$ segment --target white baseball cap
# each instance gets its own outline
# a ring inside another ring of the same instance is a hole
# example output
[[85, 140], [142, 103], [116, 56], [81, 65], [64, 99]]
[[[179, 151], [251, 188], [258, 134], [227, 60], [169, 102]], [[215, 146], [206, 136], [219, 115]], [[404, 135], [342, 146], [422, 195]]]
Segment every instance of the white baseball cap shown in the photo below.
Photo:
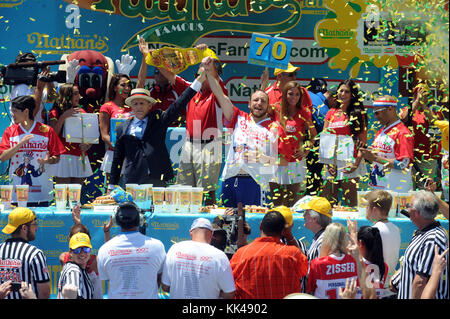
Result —
[[213, 231], [213, 228], [211, 223], [208, 219], [204, 218], [198, 218], [194, 220], [191, 226], [190, 231], [191, 231], [197, 228], [205, 228], [211, 231]]

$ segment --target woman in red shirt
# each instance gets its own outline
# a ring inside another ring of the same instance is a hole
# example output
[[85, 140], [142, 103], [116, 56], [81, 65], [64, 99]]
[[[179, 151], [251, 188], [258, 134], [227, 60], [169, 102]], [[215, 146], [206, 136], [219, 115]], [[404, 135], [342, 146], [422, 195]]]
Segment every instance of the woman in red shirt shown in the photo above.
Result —
[[112, 163], [114, 148], [111, 142], [110, 126], [112, 118], [116, 118], [127, 119], [130, 115], [131, 109], [132, 108], [124, 104], [127, 97], [128, 98], [132, 88], [129, 76], [124, 74], [114, 74], [111, 79], [108, 94], [109, 101], [101, 106], [99, 114], [99, 124], [101, 136], [103, 140], [108, 147], [108, 149], [105, 154], [100, 170], [106, 173], [108, 182]]
[[52, 169], [55, 183], [60, 184], [82, 184], [84, 179], [92, 175], [92, 171], [88, 156], [84, 153], [90, 148], [90, 144], [80, 143], [75, 143], [67, 142], [63, 134], [64, 123], [66, 119], [79, 113], [86, 113], [79, 105], [80, 95], [78, 87], [72, 84], [63, 84], [58, 91], [58, 95], [54, 104], [49, 113], [49, 124], [58, 135], [65, 148], [66, 152], [60, 156], [60, 160]]
[[[317, 134], [315, 127], [312, 122], [312, 115], [311, 111], [312, 103], [307, 90], [294, 81], [290, 81], [284, 86], [283, 90], [281, 103], [274, 105], [275, 112], [272, 114], [276, 121], [279, 122], [286, 132], [287, 138], [279, 142], [290, 146], [293, 155], [282, 154], [288, 163], [288, 166], [278, 166], [276, 176], [270, 185], [274, 206], [283, 206], [292, 207], [298, 199], [301, 183], [305, 180], [306, 172], [306, 166], [305, 159], [310, 150], [310, 146], [313, 145], [313, 140]], [[279, 146], [279, 151], [284, 148]]]
[[338, 135], [351, 136], [355, 145], [354, 150], [353, 159], [348, 160], [347, 166], [343, 167], [337, 167], [333, 165], [327, 165], [326, 180], [323, 192], [321, 196], [328, 198], [332, 204], [337, 204], [338, 194], [339, 189], [342, 189], [342, 198], [345, 206], [355, 207], [357, 204], [357, 185], [359, 178], [367, 173], [367, 169], [363, 160], [362, 153], [358, 151], [359, 146], [366, 145], [367, 141], [367, 116], [357, 84], [352, 80], [346, 80], [338, 85], [338, 103], [336, 107], [330, 109], [325, 118], [323, 131], [332, 134]]

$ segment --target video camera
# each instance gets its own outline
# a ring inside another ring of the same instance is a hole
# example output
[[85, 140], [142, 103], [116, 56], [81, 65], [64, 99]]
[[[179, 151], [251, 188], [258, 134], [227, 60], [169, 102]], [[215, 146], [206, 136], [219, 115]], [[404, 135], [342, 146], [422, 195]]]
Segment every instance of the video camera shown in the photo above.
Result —
[[19, 54], [16, 58], [16, 62], [8, 65], [0, 67], [0, 85], [8, 84], [11, 85], [25, 84], [33, 86], [36, 86], [38, 79], [44, 82], [51, 82], [66, 83], [66, 71], [59, 70], [56, 72], [52, 72], [47, 76], [43, 76], [39, 75], [39, 70], [51, 65], [65, 64], [67, 62], [63, 60], [47, 61], [36, 61], [35, 56], [31, 53], [26, 53], [24, 54]]
[[[239, 247], [238, 246], [239, 224], [240, 217], [238, 213], [238, 209], [234, 207], [233, 211], [233, 215], [219, 215], [214, 219], [213, 224], [214, 230], [213, 234], [213, 238], [210, 244], [225, 252], [226, 255], [230, 258], [232, 257]], [[250, 228], [245, 226], [245, 211], [243, 211], [242, 220], [243, 218], [243, 229], [241, 230], [245, 235], [249, 235], [251, 232]]]

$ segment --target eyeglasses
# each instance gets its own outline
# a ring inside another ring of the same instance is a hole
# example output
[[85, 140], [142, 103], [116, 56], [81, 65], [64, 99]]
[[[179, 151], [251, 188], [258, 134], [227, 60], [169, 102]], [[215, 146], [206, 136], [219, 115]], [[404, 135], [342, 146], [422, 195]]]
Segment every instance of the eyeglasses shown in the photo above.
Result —
[[288, 72], [290, 73], [286, 72], [283, 72], [283, 75], [284, 73], [286, 77], [295, 77], [296, 76], [296, 72]]
[[81, 252], [82, 251], [87, 254], [90, 253], [91, 249], [90, 247], [77, 247], [79, 248], [72, 249], [72, 252], [76, 254], [80, 254]]

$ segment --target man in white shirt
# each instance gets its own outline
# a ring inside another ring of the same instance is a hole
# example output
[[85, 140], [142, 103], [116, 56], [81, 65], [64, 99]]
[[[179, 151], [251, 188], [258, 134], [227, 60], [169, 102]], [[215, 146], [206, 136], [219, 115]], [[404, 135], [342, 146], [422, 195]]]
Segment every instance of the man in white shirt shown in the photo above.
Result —
[[395, 272], [396, 267], [398, 263], [401, 240], [400, 231], [393, 223], [388, 220], [388, 215], [391, 208], [393, 199], [389, 191], [382, 190], [375, 190], [365, 194], [365, 199], [367, 200], [366, 213], [366, 218], [374, 223], [373, 226], [379, 229], [383, 246], [383, 255], [384, 261], [388, 266], [388, 275], [385, 282], [388, 286], [391, 277]]
[[101, 280], [109, 280], [109, 284], [108, 299], [157, 299], [159, 283], [166, 255], [164, 246], [162, 242], [158, 240], [144, 235], [137, 231], [143, 218], [138, 207], [134, 203], [128, 202], [120, 204], [114, 215], [115, 223], [119, 225], [122, 233], [116, 236], [106, 243], [99, 249], [98, 256], [98, 266], [99, 276]]
[[175, 244], [169, 249], [164, 266], [162, 278], [162, 287], [164, 291], [169, 292], [171, 299], [219, 299], [217, 298], [232, 299], [236, 290], [229, 260], [225, 253], [210, 244], [213, 233], [213, 228], [210, 221], [205, 218], [197, 218], [192, 224], [190, 229], [191, 241], [183, 241]]

